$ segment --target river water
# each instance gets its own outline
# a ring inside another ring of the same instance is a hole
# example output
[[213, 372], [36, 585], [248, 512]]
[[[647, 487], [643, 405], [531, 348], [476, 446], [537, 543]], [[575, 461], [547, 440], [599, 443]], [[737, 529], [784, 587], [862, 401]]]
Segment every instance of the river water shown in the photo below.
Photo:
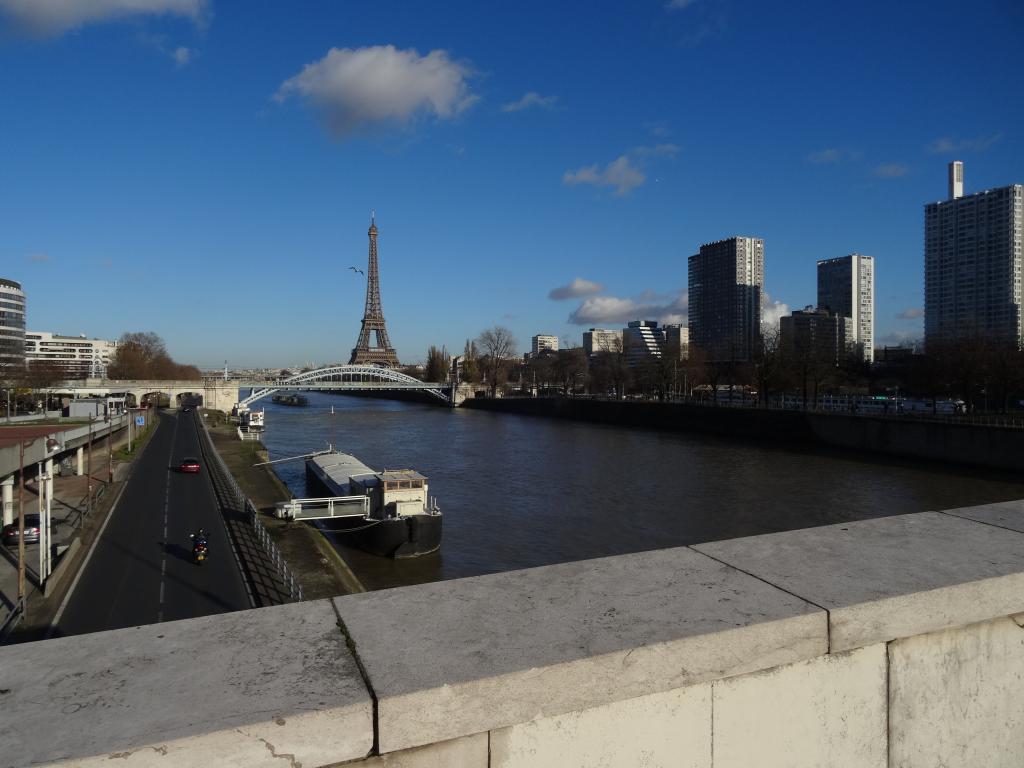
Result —
[[[628, 553], [866, 518], [1024, 498], [1024, 484], [1007, 475], [954, 470], [892, 459], [868, 460], [862, 456], [822, 450], [799, 452], [698, 435], [659, 432], [310, 392], [308, 408], [266, 405], [266, 431], [263, 441], [274, 459], [323, 449], [329, 443], [376, 469], [413, 468], [429, 478], [430, 490], [445, 515], [441, 552], [412, 560], [392, 561], [353, 550], [338, 542], [339, 549], [368, 589], [461, 577], [615, 554]], [[307, 496], [303, 461], [275, 465], [275, 470], [296, 496]]]

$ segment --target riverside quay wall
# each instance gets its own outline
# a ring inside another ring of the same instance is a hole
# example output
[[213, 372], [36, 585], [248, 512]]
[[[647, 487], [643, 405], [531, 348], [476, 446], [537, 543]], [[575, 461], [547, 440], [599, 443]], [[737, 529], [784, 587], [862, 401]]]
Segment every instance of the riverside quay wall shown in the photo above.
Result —
[[475, 398], [464, 401], [463, 408], [675, 431], [690, 431], [759, 441], [768, 444], [793, 445], [819, 444], [888, 455], [1011, 471], [1024, 471], [1024, 428], [983, 425], [936, 420], [914, 415], [889, 416], [853, 415], [842, 413], [695, 405], [676, 403], [594, 400], [583, 398]]
[[5, 766], [325, 766], [347, 761], [368, 768], [481, 768], [607, 766], [926, 768], [1021, 766], [1024, 754], [1024, 509], [1024, 501], [899, 516], [537, 568], [0, 648], [0, 763]]

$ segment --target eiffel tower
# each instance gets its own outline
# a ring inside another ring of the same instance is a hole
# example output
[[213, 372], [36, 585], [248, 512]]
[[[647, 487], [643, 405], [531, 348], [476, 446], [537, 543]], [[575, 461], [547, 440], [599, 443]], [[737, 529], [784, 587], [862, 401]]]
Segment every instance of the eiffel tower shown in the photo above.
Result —
[[[359, 337], [350, 357], [349, 364], [375, 364], [390, 368], [396, 368], [400, 365], [395, 350], [391, 347], [388, 337], [383, 314], [380, 293], [377, 246], [377, 228], [375, 224], [375, 215], [372, 211], [370, 227], [368, 231], [369, 239], [366, 304]], [[370, 347], [370, 331], [376, 334], [376, 346]]]

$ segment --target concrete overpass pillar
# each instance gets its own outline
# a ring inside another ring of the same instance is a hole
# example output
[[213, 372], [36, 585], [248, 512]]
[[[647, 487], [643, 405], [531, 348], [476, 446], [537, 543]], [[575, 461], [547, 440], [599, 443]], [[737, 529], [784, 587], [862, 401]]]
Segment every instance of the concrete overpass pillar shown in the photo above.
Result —
[[81, 476], [85, 473], [84, 464], [84, 446], [79, 446], [76, 450], [76, 476]]
[[0, 480], [0, 492], [2, 492], [2, 517], [3, 525], [11, 524], [14, 520], [14, 508], [13, 497], [14, 475], [12, 474]]

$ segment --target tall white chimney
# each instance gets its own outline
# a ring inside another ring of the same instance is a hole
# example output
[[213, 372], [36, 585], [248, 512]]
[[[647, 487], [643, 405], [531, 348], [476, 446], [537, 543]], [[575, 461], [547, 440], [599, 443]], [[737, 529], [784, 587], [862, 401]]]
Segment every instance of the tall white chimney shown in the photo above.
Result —
[[949, 164], [948, 193], [949, 199], [957, 199], [963, 196], [963, 161], [954, 161]]

